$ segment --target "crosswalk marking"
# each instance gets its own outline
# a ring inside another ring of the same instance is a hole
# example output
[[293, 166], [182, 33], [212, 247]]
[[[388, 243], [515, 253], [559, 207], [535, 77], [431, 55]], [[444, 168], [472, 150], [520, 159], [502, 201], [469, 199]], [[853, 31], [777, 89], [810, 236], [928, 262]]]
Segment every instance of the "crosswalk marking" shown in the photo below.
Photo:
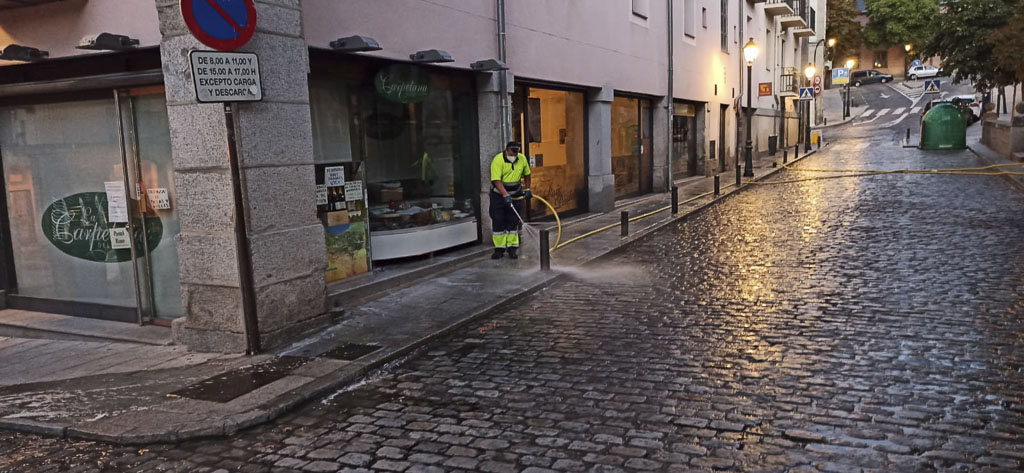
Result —
[[859, 117], [862, 118], [866, 117], [870, 115], [875, 111], [872, 109], [868, 109], [870, 110], [867, 110]]
[[893, 113], [897, 115], [902, 113], [905, 109], [905, 107], [901, 107], [894, 110]]
[[876, 119], [888, 113], [890, 109], [886, 108], [881, 109], [876, 116]]
[[912, 113], [916, 114], [920, 112], [921, 108], [920, 106], [914, 106], [910, 111], [910, 113]]
[[901, 121], [909, 115], [909, 112], [905, 113], [904, 113], [894, 120], [889, 122], [879, 126], [881, 127], [879, 128], [885, 128], [894, 126], [901, 122]]

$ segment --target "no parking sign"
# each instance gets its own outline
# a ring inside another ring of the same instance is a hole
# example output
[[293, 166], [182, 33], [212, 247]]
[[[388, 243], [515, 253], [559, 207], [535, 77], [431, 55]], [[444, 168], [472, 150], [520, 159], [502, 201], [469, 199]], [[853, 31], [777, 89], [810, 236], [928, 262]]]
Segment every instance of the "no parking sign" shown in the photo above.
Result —
[[257, 22], [257, 14], [252, 0], [180, 0], [180, 7], [184, 21], [193, 36], [206, 45], [215, 49], [228, 51], [236, 49], [246, 44], [253, 36]]

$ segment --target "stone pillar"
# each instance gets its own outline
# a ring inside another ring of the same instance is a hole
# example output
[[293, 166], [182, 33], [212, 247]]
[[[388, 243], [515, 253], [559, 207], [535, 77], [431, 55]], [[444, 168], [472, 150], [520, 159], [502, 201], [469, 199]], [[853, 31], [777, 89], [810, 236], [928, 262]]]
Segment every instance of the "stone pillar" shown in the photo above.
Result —
[[[508, 140], [518, 140], [518, 137], [512, 137], [506, 140], [502, 137], [500, 114], [501, 107], [500, 78], [500, 72], [478, 74], [477, 85], [477, 108], [480, 173], [480, 198], [481, 234], [483, 243], [488, 246], [492, 234], [490, 217], [488, 213], [489, 195], [491, 186], [490, 175], [490, 164], [494, 156], [502, 151]], [[514, 91], [514, 78], [512, 74], [505, 71], [507, 75], [509, 103], [511, 109], [511, 97]]]
[[[669, 128], [670, 113], [668, 107], [671, 102], [667, 96], [653, 104], [652, 117], [652, 157], [653, 163], [652, 170], [653, 192], [666, 192], [670, 190], [668, 183], [668, 177], [671, 173], [671, 163], [668, 163], [668, 152], [672, 138]], [[674, 155], [672, 159], [678, 159]]]
[[614, 98], [614, 89], [608, 85], [589, 92], [587, 96], [587, 129], [588, 143], [587, 150], [589, 212], [607, 212], [614, 209], [615, 196], [611, 152], [611, 104]]
[[[235, 141], [240, 165], [245, 222], [250, 245], [258, 330], [263, 348], [278, 345], [294, 335], [324, 321], [326, 251], [323, 230], [316, 217], [311, 124], [307, 82], [309, 52], [303, 39], [300, 0], [255, 0], [260, 25], [254, 37], [240, 51], [258, 54], [263, 88], [263, 102], [233, 104]], [[223, 104], [197, 104], [187, 56], [192, 49], [210, 50], [189, 34], [182, 20], [178, 0], [156, 0], [162, 38], [160, 47], [167, 101], [181, 232], [177, 242], [185, 317], [173, 322], [174, 339], [195, 351], [242, 352], [246, 348], [244, 315], [234, 227], [233, 189], [228, 150], [228, 133]]]
[[[697, 144], [696, 147], [697, 154], [696, 159], [696, 175], [711, 176], [713, 171], [717, 165], [717, 156], [710, 153], [710, 141], [708, 137], [708, 131], [709, 116], [711, 112], [711, 105], [705, 103], [697, 106], [695, 110], [695, 128], [693, 138]], [[717, 141], [717, 129], [714, 136]]]

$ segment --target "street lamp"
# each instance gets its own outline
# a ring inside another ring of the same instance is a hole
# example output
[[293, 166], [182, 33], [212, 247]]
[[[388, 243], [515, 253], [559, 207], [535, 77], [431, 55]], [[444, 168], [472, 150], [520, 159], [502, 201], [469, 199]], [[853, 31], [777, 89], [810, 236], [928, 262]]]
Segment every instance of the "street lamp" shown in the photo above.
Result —
[[[845, 83], [846, 94], [844, 106], [844, 113], [843, 118], [845, 119], [850, 116], [850, 87], [849, 76], [846, 85]], [[857, 62], [852, 58], [847, 59], [845, 64], [849, 75], [851, 70]]]
[[747, 109], [746, 113], [747, 117], [746, 129], [745, 158], [743, 177], [754, 177], [752, 158], [752, 144], [751, 133], [752, 119], [751, 115], [752, 107], [751, 103], [752, 97], [752, 91], [751, 87], [752, 79], [752, 66], [759, 53], [759, 49], [752, 36], [743, 48], [743, 53], [747, 63]]
[[[806, 112], [805, 115], [805, 152], [810, 152], [811, 148], [810, 143], [810, 100], [805, 103]], [[816, 72], [816, 69], [813, 63], [808, 63], [804, 70], [804, 72], [807, 82], [808, 87], [811, 87], [811, 82]]]

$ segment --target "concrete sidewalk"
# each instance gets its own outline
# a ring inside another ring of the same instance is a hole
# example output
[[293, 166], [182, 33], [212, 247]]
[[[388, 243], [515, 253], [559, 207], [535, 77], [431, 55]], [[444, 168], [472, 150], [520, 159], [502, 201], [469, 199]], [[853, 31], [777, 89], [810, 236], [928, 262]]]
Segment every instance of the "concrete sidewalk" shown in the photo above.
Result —
[[825, 121], [828, 125], [813, 126], [812, 129], [819, 129], [828, 128], [841, 125], [850, 122], [862, 114], [868, 107], [864, 105], [857, 105], [851, 104], [851, 112], [848, 118], [843, 119], [843, 97], [840, 88], [825, 89], [822, 94], [824, 102], [823, 108]]
[[[629, 224], [629, 236], [621, 236], [618, 226], [575, 242], [552, 253], [553, 271], [539, 271], [537, 240], [527, 236], [521, 259], [493, 261], [484, 257], [453, 272], [389, 292], [349, 308], [337, 324], [279, 351], [250, 357], [184, 354], [179, 347], [147, 346], [117, 342], [103, 343], [10, 338], [0, 339], [0, 360], [30, 346], [50, 345], [45, 350], [54, 354], [75, 346], [73, 351], [38, 364], [39, 357], [19, 357], [19, 377], [0, 387], [0, 428], [124, 444], [179, 441], [193, 438], [228, 434], [276, 417], [306, 401], [343, 390], [374, 371], [402, 362], [431, 341], [475, 322], [483, 332], [493, 325], [487, 318], [572, 272], [571, 268], [590, 263], [722, 200], [703, 195], [713, 190], [713, 178], [690, 179], [679, 191], [680, 209], [676, 216], [666, 209]], [[632, 200], [610, 213], [586, 216], [563, 228], [562, 241], [619, 222], [621, 210], [636, 216], [658, 211], [670, 205], [670, 193]], [[781, 155], [755, 160], [756, 180], [781, 171]], [[722, 196], [738, 192], [731, 171], [722, 174]], [[78, 360], [73, 369], [53, 369], [57, 365]]]
[[[979, 121], [973, 124], [967, 128], [967, 145], [969, 149], [983, 161], [990, 165], [997, 164], [1001, 164], [1018, 163], [981, 143], [982, 127], [983, 123]], [[1005, 178], [1018, 189], [1024, 192], [1024, 176], [1012, 175], [1004, 175]], [[1019, 172], [1024, 170], [1024, 166], [1019, 167], [1006, 167], [1001, 170]]]

